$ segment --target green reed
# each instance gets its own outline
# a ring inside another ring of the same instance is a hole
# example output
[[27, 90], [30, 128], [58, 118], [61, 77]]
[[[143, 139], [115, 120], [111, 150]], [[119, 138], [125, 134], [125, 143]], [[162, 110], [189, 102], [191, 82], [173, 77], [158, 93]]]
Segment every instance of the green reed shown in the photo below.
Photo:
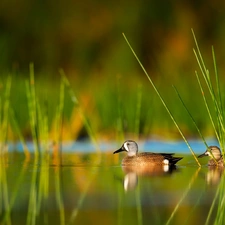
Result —
[[158, 96], [161, 102], [169, 115], [173, 122], [180, 134], [183, 139], [188, 147], [194, 158], [199, 166], [201, 166], [201, 165], [198, 160], [194, 152], [189, 143], [185, 137], [180, 127], [176, 121], [171, 111], [166, 103], [163, 98], [158, 89], [155, 85], [153, 81], [152, 80], [144, 67], [133, 49], [125, 35], [126, 34], [123, 34], [124, 38], [127, 43], [129, 47], [136, 59], [142, 69], [144, 73], [148, 79], [148, 80], [152, 86], [154, 90]]
[[[116, 101], [117, 99], [116, 106], [115, 105], [117, 111], [116, 124], [116, 140], [123, 141], [124, 141], [126, 134], [127, 129], [130, 129], [132, 134], [136, 140], [137, 138], [138, 140], [140, 133], [141, 114], [143, 95], [143, 89], [141, 84], [139, 83], [137, 86], [137, 91], [133, 97], [132, 95], [132, 98], [134, 102], [131, 106], [136, 106], [136, 108], [132, 107], [132, 109], [129, 108], [128, 103], [125, 108], [124, 103], [124, 99], [122, 99], [123, 93], [124, 92], [122, 92], [124, 88], [122, 83], [120, 77], [117, 77], [116, 92]], [[124, 120], [126, 120], [126, 125], [124, 124]]]
[[225, 208], [225, 197], [224, 193], [225, 187], [225, 174], [223, 173], [221, 180], [221, 182], [218, 188], [219, 192], [218, 199], [217, 212], [216, 217], [214, 223], [215, 224], [224, 224], [225, 222], [225, 212], [224, 214]]
[[[176, 205], [174, 209], [166, 223], [166, 225], [172, 224], [171, 223], [171, 222], [181, 205], [183, 201], [187, 196], [193, 185], [198, 176], [199, 170], [200, 172], [200, 168], [197, 168], [197, 169], [191, 178], [189, 182], [187, 187], [183, 193], [183, 194], [179, 201]], [[185, 222], [185, 221], [186, 220], [182, 221]]]
[[122, 97], [121, 90], [121, 84], [119, 79], [121, 78], [117, 77], [117, 93], [116, 91], [117, 95], [117, 111], [118, 115], [116, 119], [116, 127], [117, 135], [116, 139], [119, 140], [123, 141], [125, 138], [125, 134], [123, 124], [123, 119], [122, 121], [123, 115], [123, 111], [122, 102], [121, 95]]
[[[91, 99], [91, 106], [92, 113], [84, 108], [82, 104], [79, 104], [94, 134], [95, 138], [102, 134], [111, 138], [119, 140], [124, 140], [123, 136], [127, 134], [131, 134], [136, 138], [139, 123], [139, 134], [143, 137], [147, 136], [151, 130], [155, 134], [159, 133], [170, 137], [174, 130], [172, 121], [165, 118], [166, 111], [162, 110], [162, 105], [157, 96], [150, 94], [154, 91], [149, 89], [149, 83], [141, 81], [146, 77], [140, 77], [136, 72], [129, 81], [129, 86], [124, 75], [119, 80], [108, 78], [105, 77], [101, 86], [97, 85], [97, 80], [90, 79], [83, 81], [82, 86], [80, 81], [75, 83], [72, 77], [70, 77], [75, 92], [82, 98]], [[16, 137], [20, 142], [22, 134], [25, 138], [32, 136], [31, 130], [28, 131], [27, 126], [30, 122], [30, 117], [28, 113], [30, 110], [27, 103], [27, 92], [25, 88], [24, 76], [21, 75], [20, 80], [15, 74], [12, 78], [12, 85], [10, 104], [17, 124], [20, 131], [16, 130], [14, 123], [11, 119], [10, 124], [12, 128], [12, 136], [7, 137], [14, 141]], [[48, 115], [49, 127], [50, 135], [55, 134], [54, 128], [56, 120], [56, 115], [58, 112], [60, 88], [61, 83], [60, 80], [55, 80], [50, 84], [47, 78], [43, 78], [42, 74], [35, 74], [35, 83], [36, 97], [37, 101], [40, 106], [42, 113]], [[175, 111], [174, 115], [179, 114], [175, 118], [180, 121], [179, 126], [184, 126], [191, 135], [196, 135], [192, 131], [192, 124], [187, 122], [188, 117], [185, 113], [181, 118], [181, 107], [178, 107], [171, 97], [165, 102]], [[71, 104], [71, 97], [66, 87], [64, 101], [65, 103], [63, 111], [64, 118], [62, 126], [67, 127], [67, 121], [71, 119], [71, 110], [79, 116], [79, 112], [76, 104]], [[205, 132], [212, 133], [207, 122], [208, 116], [201, 111], [198, 115], [198, 120]], [[197, 95], [199, 87], [195, 87], [192, 94], [197, 96], [194, 100], [191, 107], [195, 108], [198, 104], [203, 105], [201, 95]], [[188, 94], [185, 93], [186, 86], [186, 82], [181, 82], [177, 85], [185, 94], [184, 96], [188, 98]], [[168, 92], [167, 84], [165, 84], [161, 90], [161, 95]], [[28, 87], [30, 82], [27, 78]], [[37, 124], [40, 125], [37, 117]], [[6, 82], [2, 83], [5, 87]], [[4, 104], [4, 98], [1, 103]], [[92, 88], [86, 89], [89, 86]], [[87, 129], [84, 127], [87, 134]], [[38, 113], [38, 106], [36, 106]], [[138, 109], [139, 105], [141, 110]]]
[[84, 126], [86, 129], [91, 140], [94, 145], [97, 152], [100, 153], [100, 150], [98, 142], [96, 136], [96, 132], [94, 132], [89, 121], [88, 120], [76, 96], [74, 91], [71, 86], [69, 81], [66, 76], [63, 70], [61, 68], [60, 73], [61, 75], [64, 83], [67, 89], [70, 96], [72, 102], [77, 109], [79, 114], [83, 120]]
[[49, 125], [48, 116], [47, 103], [45, 100], [43, 105], [42, 106], [40, 102], [37, 98], [37, 107], [38, 131], [39, 142], [39, 146], [41, 142], [41, 149], [40, 153], [47, 153], [47, 152], [49, 148]]
[[225, 198], [224, 194], [225, 182], [225, 175], [224, 171], [219, 171], [223, 168], [215, 168], [215, 172], [216, 171], [219, 173], [223, 172], [222, 173], [221, 180], [217, 188], [217, 190], [212, 203], [210, 209], [206, 218], [206, 220], [205, 225], [212, 224], [212, 222], [209, 220], [212, 220], [212, 214], [215, 209], [216, 211], [216, 215], [215, 220], [214, 218], [213, 224], [224, 224], [225, 220], [224, 209], [225, 211]]
[[15, 131], [15, 133], [17, 133], [20, 143], [22, 144], [24, 153], [27, 159], [31, 158], [30, 157], [30, 153], [28, 147], [27, 147], [25, 139], [23, 135], [22, 134], [21, 128], [20, 130], [17, 120], [18, 121], [15, 114], [14, 109], [13, 111], [12, 107], [10, 107], [10, 116], [12, 127]]
[[59, 210], [59, 214], [60, 220], [59, 225], [64, 225], [65, 223], [65, 212], [63, 199], [61, 183], [62, 155], [62, 138], [63, 132], [62, 134], [63, 126], [64, 111], [65, 99], [65, 83], [63, 79], [64, 78], [61, 78], [59, 96], [59, 104], [56, 111], [56, 118], [55, 122], [56, 132], [56, 140], [58, 148], [57, 156], [56, 160], [57, 166], [55, 170], [55, 176], [56, 202], [58, 206]]
[[37, 154], [33, 163], [32, 173], [31, 180], [31, 184], [29, 196], [29, 201], [28, 205], [27, 218], [26, 224], [29, 225], [34, 225], [36, 222], [36, 217], [38, 214], [38, 201], [37, 203], [38, 196], [38, 192], [36, 183], [38, 179], [37, 166]]
[[[47, 201], [49, 188], [49, 162], [50, 158], [49, 145], [49, 126], [47, 105], [47, 101], [41, 102], [40, 101], [36, 93], [35, 81], [34, 76], [34, 68], [33, 64], [30, 64], [30, 79], [26, 83], [26, 90], [28, 102], [28, 109], [30, 120], [30, 124], [33, 141], [34, 147], [34, 153], [35, 155], [33, 165], [33, 170], [31, 178], [30, 196], [29, 199], [27, 219], [27, 224], [36, 224], [36, 219], [40, 211], [42, 204]], [[40, 173], [37, 169], [38, 164], [40, 167]], [[36, 185], [38, 180], [38, 186]]]
[[62, 225], [66, 224], [65, 221], [65, 212], [63, 199], [62, 190], [63, 192], [61, 185], [61, 168], [62, 168], [59, 164], [55, 171], [55, 183], [56, 193], [55, 191], [56, 197], [56, 201], [59, 208], [59, 214], [60, 220], [59, 224]]
[[199, 128], [194, 118], [187, 107], [182, 98], [180, 95], [180, 94], [175, 86], [174, 87], [175, 91], [178, 96], [178, 97], [185, 109], [192, 121], [196, 129], [199, 134], [199, 135], [201, 138], [206, 147], [207, 149], [208, 147], [207, 143]]
[[9, 122], [9, 116], [10, 102], [11, 84], [11, 76], [8, 76], [6, 83], [5, 90], [2, 97], [0, 99], [0, 142], [1, 140], [0, 147], [0, 152], [3, 153], [7, 151], [7, 138]]
[[0, 98], [0, 198], [3, 200], [1, 201], [3, 205], [0, 205], [0, 209], [5, 209], [7, 216], [5, 220], [5, 223], [10, 225], [11, 223], [11, 216], [10, 218], [11, 212], [10, 201], [8, 193], [7, 171], [7, 166], [6, 168], [7, 160], [7, 154], [5, 153], [8, 153], [7, 138], [9, 122], [9, 116], [10, 100], [11, 80], [11, 76], [8, 76], [6, 83], [5, 90], [2, 97], [1, 95]]
[[[11, 121], [15, 122], [14, 117], [10, 116], [12, 115], [12, 108], [10, 99], [11, 93], [11, 86], [12, 80], [11, 76], [8, 76], [6, 82], [5, 87], [3, 84], [2, 86], [4, 91], [3, 95], [0, 95], [0, 146], [1, 144], [0, 151], [0, 193], [2, 201], [1, 202], [3, 205], [0, 206], [0, 208], [4, 210], [4, 215], [2, 218], [4, 222], [4, 224], [12, 224], [11, 216], [12, 206], [14, 198], [12, 195], [9, 199], [8, 186], [7, 170], [8, 156], [8, 130], [10, 125], [10, 121]], [[15, 195], [17, 192], [17, 190], [15, 190]]]
[[30, 117], [30, 124], [32, 136], [34, 144], [34, 151], [36, 156], [43, 153], [47, 151], [49, 147], [49, 126], [48, 115], [47, 100], [43, 100], [45, 101], [41, 103], [36, 93], [35, 81], [34, 76], [34, 68], [33, 64], [30, 64], [30, 78], [29, 82], [26, 82], [27, 91], [28, 105], [28, 109]]
[[[214, 70], [214, 76], [212, 76], [210, 72], [207, 68], [199, 47], [198, 43], [193, 30], [192, 29], [192, 33], [195, 41], [196, 49], [193, 49], [203, 80], [196, 70], [196, 76], [202, 95], [204, 103], [214, 131], [216, 137], [218, 141], [223, 154], [225, 153], [225, 129], [224, 125], [225, 119], [225, 111], [221, 90], [221, 85], [220, 78], [218, 73], [214, 49], [212, 46], [212, 55]], [[213, 210], [217, 207], [215, 221], [214, 219], [213, 224], [224, 224], [225, 220], [224, 218], [225, 202], [224, 192], [225, 184], [225, 177], [224, 173], [223, 168], [213, 168], [218, 174], [222, 173], [221, 180], [209, 211], [205, 224], [209, 224], [212, 219], [212, 214]], [[206, 98], [205, 92], [209, 92], [211, 99]], [[210, 107], [209, 103], [210, 99], [213, 104], [213, 107]]]
[[[40, 164], [40, 171], [38, 179], [39, 179], [38, 191], [37, 200], [37, 211], [39, 214], [42, 204], [46, 202], [48, 202], [47, 201], [49, 194], [49, 170], [50, 158], [50, 154], [45, 154], [45, 156], [43, 156], [41, 161]], [[36, 170], [35, 172], [37, 172]]]
[[140, 84], [138, 85], [137, 98], [136, 110], [135, 117], [134, 132], [134, 133], [136, 136], [137, 139], [140, 133], [140, 119], [141, 115], [142, 99], [142, 86]]
[[[11, 212], [18, 196], [18, 191], [21, 185], [24, 181], [24, 176], [26, 168], [26, 164], [27, 162], [26, 159], [23, 165], [20, 169], [20, 171], [17, 171], [17, 175], [15, 181], [14, 179], [13, 191], [11, 193], [9, 203], [8, 209], [4, 214], [4, 216], [2, 220], [1, 219], [2, 224], [9, 224], [8, 220], [9, 221], [11, 221]], [[5, 167], [5, 165], [3, 164], [0, 165], [1, 170], [2, 172]], [[4, 181], [4, 185], [8, 186], [7, 185], [7, 181]], [[8, 187], [6, 187], [7, 189], [7, 193], [8, 191]], [[1, 193], [1, 189], [0, 191]]]
[[5, 157], [3, 156], [1, 156], [0, 165], [0, 196], [2, 205], [0, 205], [0, 208], [4, 210], [5, 210], [5, 214], [7, 215], [5, 218], [5, 224], [10, 225], [11, 223], [11, 212], [10, 201], [8, 191], [7, 173], [6, 167], [5, 164], [6, 164]]
[[[221, 149], [224, 154], [225, 140], [225, 122], [225, 110], [222, 97], [220, 85], [220, 81], [217, 68], [215, 54], [213, 46], [212, 49], [212, 56], [214, 68], [215, 78], [215, 80], [212, 80], [213, 76], [210, 75], [210, 71], [207, 68], [202, 55], [197, 41], [193, 29], [192, 31], [196, 47], [196, 49], [193, 49], [197, 62], [199, 66], [202, 77], [207, 88], [203, 88], [203, 83], [200, 78], [198, 73], [196, 70], [196, 75], [198, 82], [202, 95], [204, 102], [206, 108], [213, 127], [216, 136], [221, 148]], [[208, 101], [209, 103], [209, 99], [206, 99], [205, 94], [206, 91], [208, 91], [211, 97], [212, 102], [214, 107], [210, 107]], [[216, 117], [213, 117], [213, 112], [215, 112]], [[213, 83], [215, 82], [215, 88], [213, 84]]]
[[38, 132], [38, 128], [37, 107], [37, 103], [35, 87], [34, 72], [34, 65], [32, 64], [30, 64], [30, 77], [29, 81], [26, 81], [26, 90], [28, 102], [28, 110], [29, 114], [31, 131], [34, 145], [34, 150], [36, 158], [38, 158], [40, 149], [39, 148], [39, 144], [38, 140], [39, 140]]
[[56, 117], [57, 118], [56, 121], [56, 135], [57, 133], [56, 137], [56, 140], [58, 140], [60, 144], [62, 140], [63, 118], [64, 116], [65, 93], [65, 84], [62, 78], [60, 83], [59, 100], [59, 104], [57, 108]]
[[138, 225], [142, 225], [143, 223], [143, 217], [142, 212], [143, 214], [142, 210], [141, 199], [140, 187], [139, 189], [139, 186], [135, 192], [135, 197], [137, 209], [137, 223]]

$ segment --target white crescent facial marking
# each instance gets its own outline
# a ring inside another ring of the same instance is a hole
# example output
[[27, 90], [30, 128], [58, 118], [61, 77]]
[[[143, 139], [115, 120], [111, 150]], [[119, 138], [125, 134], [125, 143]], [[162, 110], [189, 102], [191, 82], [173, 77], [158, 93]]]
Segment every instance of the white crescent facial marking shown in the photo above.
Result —
[[169, 160], [168, 159], [164, 159], [163, 162], [164, 165], [169, 165]]
[[129, 149], [126, 141], [124, 144], [125, 151], [126, 150], [128, 153]]

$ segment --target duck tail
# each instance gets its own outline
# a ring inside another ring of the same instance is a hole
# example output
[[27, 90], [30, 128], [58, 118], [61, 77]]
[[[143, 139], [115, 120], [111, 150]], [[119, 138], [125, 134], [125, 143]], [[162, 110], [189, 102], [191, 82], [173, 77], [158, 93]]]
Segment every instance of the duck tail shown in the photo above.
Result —
[[179, 161], [184, 158], [182, 157], [172, 157], [169, 161], [170, 165], [174, 165]]

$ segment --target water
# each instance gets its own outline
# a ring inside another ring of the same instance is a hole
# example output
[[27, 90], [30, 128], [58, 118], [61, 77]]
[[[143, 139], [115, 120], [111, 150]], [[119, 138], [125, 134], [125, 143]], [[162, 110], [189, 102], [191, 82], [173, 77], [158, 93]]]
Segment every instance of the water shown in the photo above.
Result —
[[[115, 144], [105, 147], [100, 154], [94, 152], [90, 148], [87, 152], [80, 148], [67, 150], [62, 156], [60, 162], [53, 156], [35, 162], [33, 157], [25, 160], [23, 153], [10, 151], [7, 156], [1, 158], [0, 171], [0, 224], [114, 224], [201, 224], [205, 224], [217, 191], [223, 182], [223, 170], [209, 170], [207, 166], [198, 167], [192, 156], [186, 152], [176, 153], [177, 156], [185, 156], [178, 164], [177, 168], [173, 170], [168, 170], [162, 167], [155, 167], [144, 171], [121, 167], [120, 163], [124, 154], [112, 155], [113, 150], [119, 147]], [[209, 225], [215, 220], [218, 207], [218, 201], [216, 198], [215, 205], [209, 218]], [[161, 152], [168, 152], [169, 145], [161, 146]], [[140, 145], [147, 151], [151, 147], [144, 143]], [[202, 159], [202, 164], [207, 165], [207, 159]], [[204, 152], [204, 145], [202, 149], [198, 149], [199, 153]], [[172, 152], [179, 152], [180, 146]], [[157, 151], [156, 146], [150, 145]], [[178, 142], [172, 146], [179, 146]], [[196, 142], [196, 147], [201, 143]]]

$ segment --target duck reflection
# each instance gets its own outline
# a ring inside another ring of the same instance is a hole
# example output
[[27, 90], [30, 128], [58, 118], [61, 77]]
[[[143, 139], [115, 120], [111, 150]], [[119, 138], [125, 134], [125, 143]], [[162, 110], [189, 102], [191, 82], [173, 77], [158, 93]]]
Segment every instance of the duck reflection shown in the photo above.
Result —
[[163, 175], [166, 173], [171, 173], [176, 167], [176, 163], [182, 159], [182, 157], [174, 157], [174, 153], [158, 153], [148, 152], [138, 153], [138, 145], [135, 141], [131, 140], [126, 140], [123, 144], [119, 149], [113, 152], [113, 154], [119, 153], [124, 151], [127, 152], [127, 156], [122, 160], [122, 167], [125, 174], [124, 181], [124, 188], [125, 190], [129, 190], [133, 189], [137, 186], [138, 180], [138, 176], [158, 176]]
[[222, 175], [224, 171], [224, 158], [219, 147], [215, 146], [209, 146], [207, 150], [202, 154], [197, 157], [200, 158], [201, 158], [209, 155], [210, 159], [208, 162], [208, 171], [206, 175], [206, 178], [207, 184], [211, 185], [215, 185], [219, 183], [221, 179]]
[[218, 167], [212, 166], [208, 166], [208, 171], [206, 175], [206, 181], [208, 185], [215, 185], [219, 184], [219, 183], [224, 172], [224, 167]]
[[126, 191], [130, 190], [134, 190], [136, 187], [138, 183], [138, 175], [134, 172], [130, 172], [126, 174], [124, 178], [124, 190]]
[[138, 183], [138, 177], [146, 177], [163, 176], [167, 174], [170, 174], [176, 170], [176, 166], [175, 165], [171, 166], [167, 165], [154, 165], [156, 166], [151, 166], [145, 167], [147, 166], [141, 167], [143, 166], [138, 167], [134, 166], [124, 166], [122, 167], [124, 174], [125, 172], [124, 181], [124, 190], [126, 191], [135, 189]]

